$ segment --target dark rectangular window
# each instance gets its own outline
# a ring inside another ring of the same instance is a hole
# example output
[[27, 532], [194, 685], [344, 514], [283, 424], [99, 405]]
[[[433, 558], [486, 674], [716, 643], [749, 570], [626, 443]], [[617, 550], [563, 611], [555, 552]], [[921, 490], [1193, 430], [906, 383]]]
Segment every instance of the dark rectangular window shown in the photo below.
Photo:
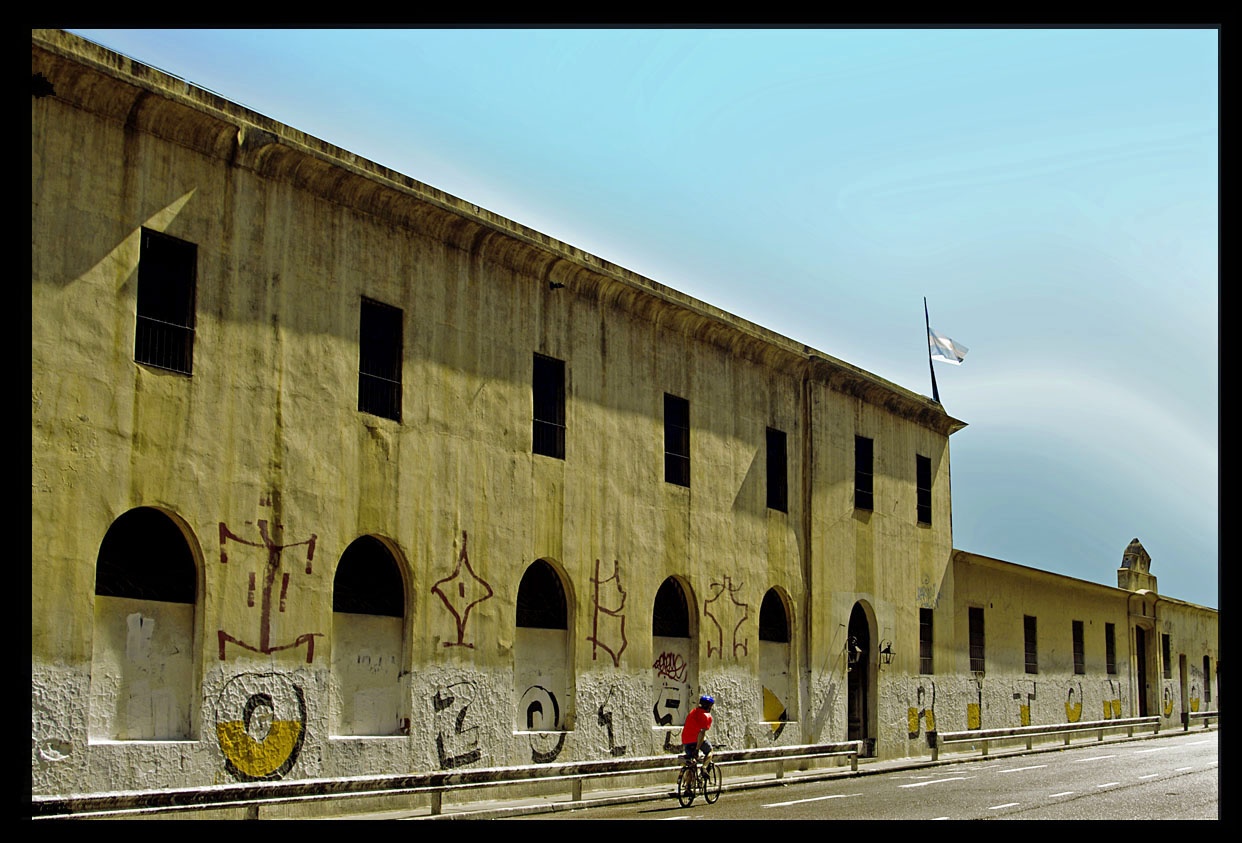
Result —
[[969, 623], [969, 650], [970, 670], [975, 673], [984, 673], [985, 667], [984, 609], [980, 607], [969, 607], [968, 611]]
[[401, 309], [363, 297], [361, 304], [359, 349], [360, 353], [358, 407], [359, 411], [397, 421], [401, 421], [403, 342], [403, 313]]
[[1170, 634], [1162, 634], [1161, 636], [1163, 663], [1163, 678], [1168, 679], [1172, 678], [1171, 640]]
[[916, 454], [917, 523], [930, 525], [932, 521], [932, 481], [931, 458]]
[[933, 610], [928, 608], [919, 608], [920, 674], [933, 674]]
[[137, 290], [135, 347], [134, 357], [137, 362], [185, 374], [191, 374], [195, 325], [196, 267], [197, 248], [195, 244], [143, 228], [141, 232]]
[[535, 353], [533, 365], [533, 453], [561, 459], [565, 459], [565, 365], [563, 361]]
[[855, 508], [862, 510], [873, 510], [873, 470], [874, 444], [872, 439], [855, 435]]
[[1210, 657], [1205, 655], [1203, 658], [1203, 677], [1204, 699], [1205, 703], [1211, 704], [1211, 693], [1212, 687], [1210, 667]]
[[1085, 674], [1085, 656], [1084, 625], [1082, 621], [1076, 620], [1072, 622], [1072, 638], [1074, 669], [1074, 673], [1078, 675]]
[[788, 512], [787, 465], [786, 434], [782, 431], [768, 427], [766, 436], [767, 507], [783, 512]]
[[1024, 635], [1025, 669], [1026, 674], [1038, 674], [1037, 638], [1037, 632], [1036, 617], [1027, 615], [1024, 618]]
[[1106, 672], [1110, 675], [1117, 675], [1115, 635], [1115, 625], [1112, 623], [1105, 623], [1105, 650]]
[[665, 427], [665, 482], [690, 487], [690, 439], [689, 400], [666, 393], [664, 399]]

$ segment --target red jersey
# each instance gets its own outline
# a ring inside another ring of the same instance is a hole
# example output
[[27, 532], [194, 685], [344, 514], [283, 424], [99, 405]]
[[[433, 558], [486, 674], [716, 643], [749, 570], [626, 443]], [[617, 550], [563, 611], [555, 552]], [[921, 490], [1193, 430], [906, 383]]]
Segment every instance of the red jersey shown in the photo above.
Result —
[[700, 732], [705, 732], [711, 728], [712, 722], [712, 715], [701, 707], [696, 707], [687, 717], [684, 726], [681, 741], [683, 745], [698, 743]]

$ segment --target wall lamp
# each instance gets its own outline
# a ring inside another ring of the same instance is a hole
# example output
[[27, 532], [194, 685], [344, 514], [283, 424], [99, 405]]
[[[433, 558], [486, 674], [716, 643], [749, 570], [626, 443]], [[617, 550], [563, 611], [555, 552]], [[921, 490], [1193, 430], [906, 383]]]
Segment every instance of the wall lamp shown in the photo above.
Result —
[[883, 665], [891, 665], [894, 654], [892, 648], [892, 642], [889, 640], [882, 640], [879, 652], [880, 662]]

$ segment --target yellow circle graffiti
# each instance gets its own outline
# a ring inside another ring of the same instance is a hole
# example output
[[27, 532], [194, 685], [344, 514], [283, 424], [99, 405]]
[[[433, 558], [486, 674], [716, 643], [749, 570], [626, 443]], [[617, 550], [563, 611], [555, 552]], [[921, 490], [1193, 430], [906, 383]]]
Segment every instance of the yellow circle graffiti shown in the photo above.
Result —
[[283, 777], [297, 760], [305, 735], [306, 709], [303, 688], [278, 674], [240, 674], [227, 683], [219, 696], [216, 709], [216, 732], [227, 771], [240, 781], [276, 780]]

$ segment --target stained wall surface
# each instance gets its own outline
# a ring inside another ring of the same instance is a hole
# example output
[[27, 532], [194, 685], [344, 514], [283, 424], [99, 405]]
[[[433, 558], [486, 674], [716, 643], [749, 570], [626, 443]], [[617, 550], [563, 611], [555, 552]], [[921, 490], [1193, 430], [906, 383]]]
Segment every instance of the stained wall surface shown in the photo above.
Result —
[[[61, 31], [32, 32], [32, 73], [47, 83], [32, 98], [32, 791], [60, 793], [533, 763], [675, 751], [686, 710], [702, 691], [717, 696], [715, 744], [736, 747], [866, 738], [877, 755], [922, 754], [933, 716], [955, 729], [980, 698], [985, 724], [1011, 720], [1025, 681], [1012, 664], [1012, 612], [1035, 601], [1052, 642], [1031, 717], [1042, 722], [1101, 708], [1109, 692], [1094, 654], [1081, 681], [1064, 657], [1070, 617], [1118, 625], [1118, 660], [1132, 661], [1132, 593], [953, 554], [948, 437], [964, 425], [922, 396]], [[191, 372], [139, 359], [155, 242], [193, 250]], [[1165, 601], [1150, 625], [1152, 641], [1171, 630], [1190, 673], [1218, 660], [1214, 611]], [[395, 368], [383, 381], [399, 399], [383, 413], [360, 410], [375, 330], [365, 314], [376, 305], [398, 325]], [[541, 454], [536, 356], [563, 362], [559, 455]], [[962, 660], [966, 603], [988, 603], [990, 662], [986, 698]], [[361, 537], [382, 548], [372, 589], [345, 607], [338, 563]], [[670, 576], [685, 592], [687, 636], [656, 634], [655, 595]], [[759, 643], [759, 609], [770, 588], [784, 596], [789, 641]], [[153, 586], [164, 557], [192, 560], [192, 595], [172, 598]], [[170, 528], [159, 537], [104, 541], [129, 512]], [[920, 608], [934, 613], [936, 675], [920, 674]], [[688, 402], [688, 451], [668, 428], [666, 395]], [[931, 461], [930, 515], [919, 519], [916, 456]], [[518, 600], [523, 574], [538, 560], [555, 579]], [[769, 471], [768, 429], [785, 433], [784, 467]], [[865, 481], [856, 460], [859, 436], [874, 445]], [[1128, 672], [1117, 698], [1128, 715], [1135, 692]], [[528, 620], [563, 600], [563, 621]], [[776, 476], [787, 486], [784, 502], [768, 496]]]

